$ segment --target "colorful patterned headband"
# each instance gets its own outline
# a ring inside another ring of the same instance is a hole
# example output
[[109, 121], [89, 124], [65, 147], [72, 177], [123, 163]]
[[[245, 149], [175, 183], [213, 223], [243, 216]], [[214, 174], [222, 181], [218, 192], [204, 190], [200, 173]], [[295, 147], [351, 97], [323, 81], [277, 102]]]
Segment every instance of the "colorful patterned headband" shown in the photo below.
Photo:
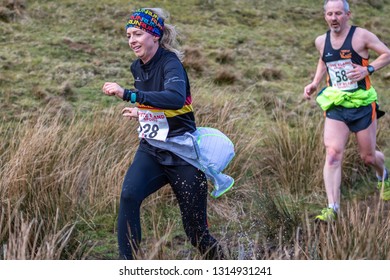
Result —
[[162, 37], [164, 28], [164, 22], [162, 18], [158, 17], [158, 15], [147, 9], [138, 9], [131, 15], [126, 25], [126, 30], [130, 27], [135, 27], [147, 32], [152, 35], [158, 37]]

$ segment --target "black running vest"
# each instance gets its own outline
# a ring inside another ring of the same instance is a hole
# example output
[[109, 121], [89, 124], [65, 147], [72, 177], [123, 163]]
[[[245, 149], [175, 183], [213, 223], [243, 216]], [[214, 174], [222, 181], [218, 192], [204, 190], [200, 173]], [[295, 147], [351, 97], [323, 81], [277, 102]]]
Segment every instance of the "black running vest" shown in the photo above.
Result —
[[[353, 49], [352, 44], [352, 38], [354, 33], [356, 29], [356, 26], [351, 26], [350, 30], [341, 48], [337, 50], [333, 49], [330, 39], [330, 31], [331, 30], [327, 31], [325, 44], [323, 53], [322, 58], [327, 67], [327, 82], [328, 86], [332, 86], [332, 79], [330, 74], [329, 63], [339, 61], [341, 65], [345, 61], [350, 61], [351, 59], [352, 63], [364, 66], [368, 66], [369, 62], [368, 59], [362, 57]], [[337, 82], [343, 83], [343, 81], [348, 82], [345, 73], [342, 69], [341, 71], [334, 71], [333, 80], [334, 83]], [[357, 83], [358, 88], [366, 90], [371, 87], [369, 76], [366, 76], [365, 78]]]

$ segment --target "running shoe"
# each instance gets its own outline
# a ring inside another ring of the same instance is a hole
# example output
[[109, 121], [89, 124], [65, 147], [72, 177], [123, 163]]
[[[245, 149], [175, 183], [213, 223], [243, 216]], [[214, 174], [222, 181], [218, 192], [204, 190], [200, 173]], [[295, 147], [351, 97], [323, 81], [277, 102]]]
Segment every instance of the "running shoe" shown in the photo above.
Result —
[[321, 214], [316, 216], [315, 219], [319, 221], [330, 222], [337, 220], [337, 212], [332, 208], [324, 208], [323, 210], [322, 208]]
[[[390, 180], [388, 175], [388, 171], [386, 168], [385, 175], [386, 173], [384, 180], [378, 180], [378, 183], [377, 188], [378, 188], [380, 192], [380, 196], [384, 201], [390, 200]], [[383, 192], [382, 190], [383, 187]]]

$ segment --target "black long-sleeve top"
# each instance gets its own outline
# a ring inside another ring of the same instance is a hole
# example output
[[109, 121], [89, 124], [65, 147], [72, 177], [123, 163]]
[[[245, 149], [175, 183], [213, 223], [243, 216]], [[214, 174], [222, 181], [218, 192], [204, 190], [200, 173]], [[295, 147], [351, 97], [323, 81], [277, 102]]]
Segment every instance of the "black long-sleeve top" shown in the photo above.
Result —
[[169, 126], [169, 130], [168, 137], [180, 135], [186, 132], [192, 132], [196, 130], [195, 120], [193, 111], [189, 80], [186, 72], [182, 64], [176, 54], [160, 47], [150, 61], [145, 64], [139, 59], [135, 60], [131, 66], [131, 71], [134, 78], [134, 85], [138, 92], [136, 100], [140, 109], [162, 109], [166, 115]]

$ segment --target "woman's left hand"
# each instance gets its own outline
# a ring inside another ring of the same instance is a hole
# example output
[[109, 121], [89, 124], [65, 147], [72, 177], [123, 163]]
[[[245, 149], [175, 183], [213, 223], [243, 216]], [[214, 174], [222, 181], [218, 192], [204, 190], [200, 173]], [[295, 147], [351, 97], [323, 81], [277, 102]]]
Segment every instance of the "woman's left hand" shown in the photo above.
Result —
[[125, 117], [131, 118], [138, 119], [138, 108], [136, 107], [125, 107], [122, 111], [122, 115]]

